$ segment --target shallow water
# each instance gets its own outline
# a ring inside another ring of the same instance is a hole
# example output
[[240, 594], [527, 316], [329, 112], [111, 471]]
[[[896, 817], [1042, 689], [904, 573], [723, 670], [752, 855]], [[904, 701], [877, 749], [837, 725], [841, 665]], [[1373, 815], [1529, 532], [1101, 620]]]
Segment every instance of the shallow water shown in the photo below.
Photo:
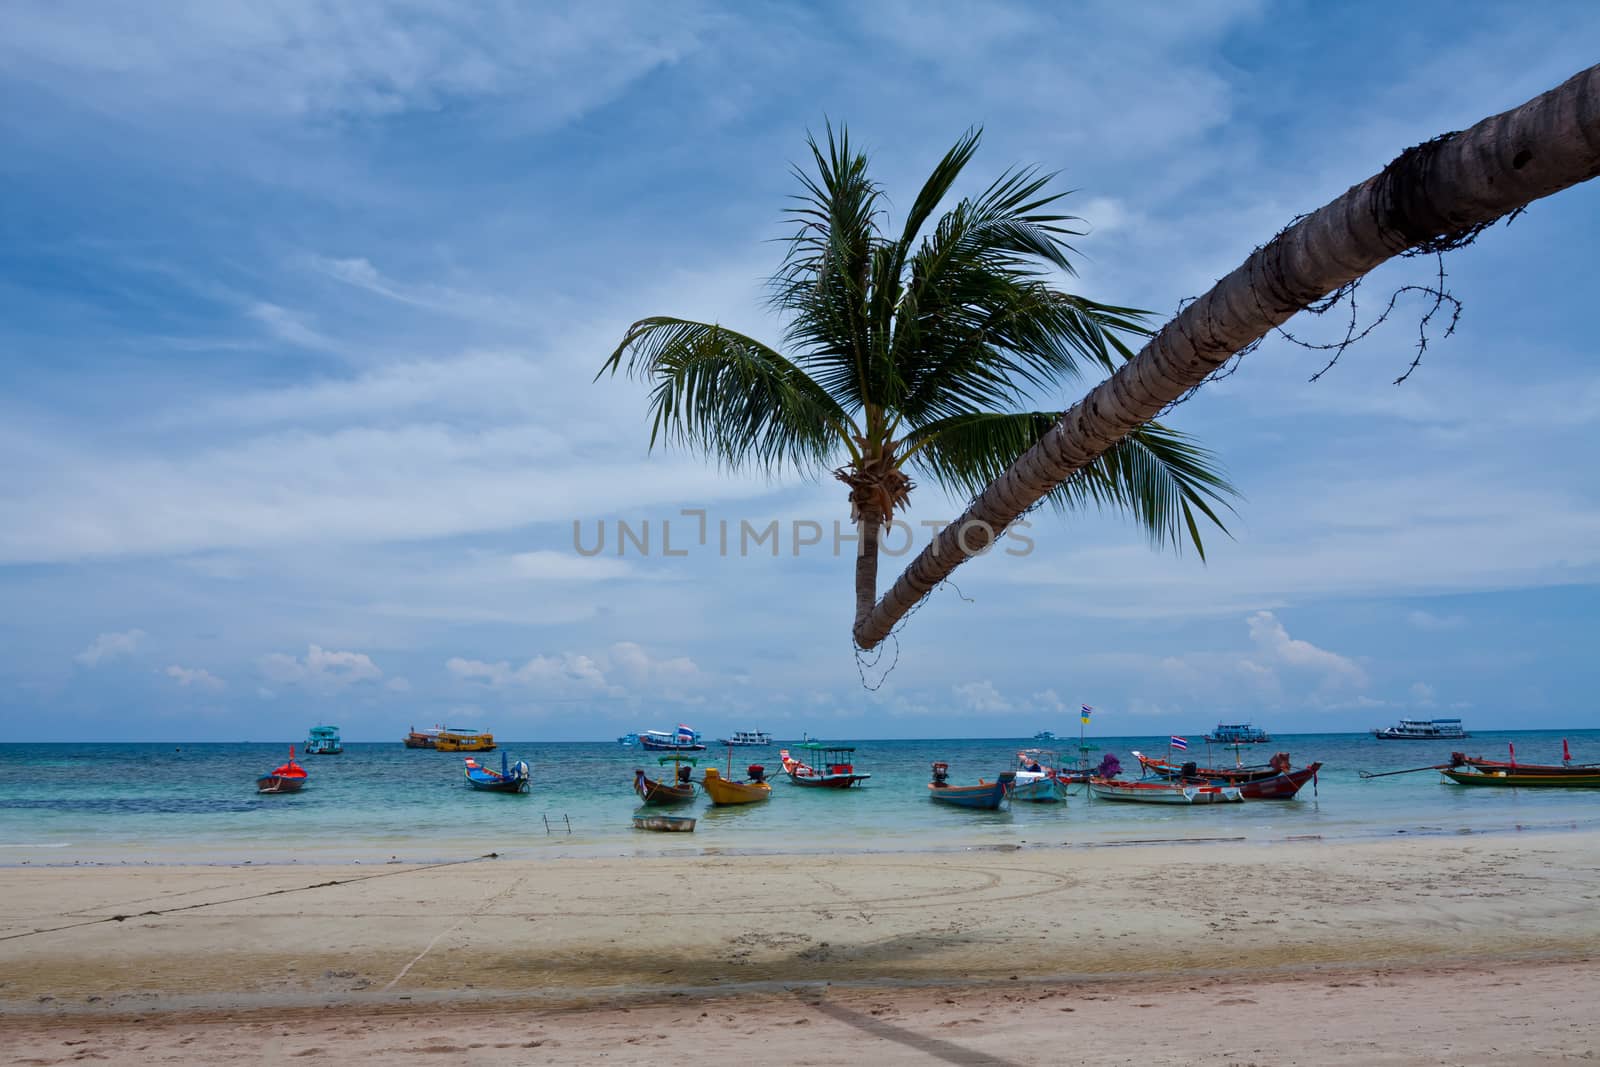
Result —
[[[1511, 740], [1525, 762], [1557, 762], [1564, 735], [1578, 761], [1600, 761], [1600, 731], [1477, 733], [1466, 742], [1389, 742], [1353, 734], [1287, 735], [1244, 750], [1245, 762], [1263, 762], [1272, 751], [1289, 750], [1296, 766], [1321, 759], [1325, 769], [1295, 800], [1186, 808], [1091, 801], [1080, 793], [1057, 805], [1019, 804], [997, 813], [960, 811], [929, 803], [925, 788], [930, 760], [947, 760], [956, 785], [1010, 769], [1025, 739], [856, 741], [856, 765], [873, 779], [844, 792], [795, 788], [779, 772], [778, 748], [734, 750], [734, 771], [758, 761], [776, 776], [772, 801], [747, 807], [713, 808], [703, 800], [668, 811], [700, 817], [694, 835], [659, 835], [633, 830], [632, 769], [655, 766], [655, 755], [608, 743], [505, 743], [509, 756], [532, 764], [534, 790], [522, 796], [475, 793], [464, 785], [461, 755], [405, 749], [398, 743], [350, 743], [342, 756], [302, 757], [311, 781], [298, 795], [257, 796], [253, 779], [283, 761], [285, 744], [0, 744], [0, 865], [78, 863], [429, 861], [495, 852], [510, 857], [727, 852], [874, 851], [1125, 844], [1155, 840], [1239, 839], [1261, 843], [1292, 839], [1600, 828], [1600, 790], [1490, 790], [1459, 787], [1430, 772], [1363, 781], [1358, 774], [1445, 762], [1453, 749], [1503, 759]], [[1131, 749], [1166, 753], [1165, 738], [1093, 738], [1122, 761], [1125, 777], [1138, 775]], [[697, 754], [726, 770], [727, 750]], [[1197, 742], [1188, 754], [1205, 765], [1206, 745]], [[1232, 762], [1232, 752], [1217, 749], [1212, 762]], [[499, 751], [478, 757], [496, 767]]]

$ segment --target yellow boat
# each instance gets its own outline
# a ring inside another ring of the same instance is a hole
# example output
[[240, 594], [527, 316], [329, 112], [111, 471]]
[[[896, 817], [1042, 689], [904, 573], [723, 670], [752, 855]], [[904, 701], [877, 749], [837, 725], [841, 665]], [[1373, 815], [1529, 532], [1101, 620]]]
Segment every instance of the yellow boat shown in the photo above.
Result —
[[714, 805], [738, 805], [766, 801], [771, 796], [771, 785], [765, 780], [763, 770], [759, 765], [752, 765], [749, 769], [751, 779], [744, 781], [736, 781], [723, 777], [716, 767], [705, 768], [702, 784], [705, 792]]
[[435, 750], [453, 752], [477, 752], [494, 750], [496, 746], [492, 733], [464, 729], [446, 728], [437, 733], [434, 744]]

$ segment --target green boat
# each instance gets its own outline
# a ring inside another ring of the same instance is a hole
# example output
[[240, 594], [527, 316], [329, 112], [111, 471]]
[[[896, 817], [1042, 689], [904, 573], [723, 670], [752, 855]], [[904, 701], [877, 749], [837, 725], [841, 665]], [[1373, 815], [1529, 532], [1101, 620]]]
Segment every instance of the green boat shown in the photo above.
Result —
[[310, 729], [308, 739], [304, 747], [304, 752], [309, 755], [330, 755], [342, 753], [342, 743], [338, 726], [318, 725]]
[[1449, 768], [1441, 768], [1441, 773], [1459, 785], [1522, 788], [1600, 788], [1600, 772], [1573, 774], [1525, 774], [1504, 770], [1460, 770]]

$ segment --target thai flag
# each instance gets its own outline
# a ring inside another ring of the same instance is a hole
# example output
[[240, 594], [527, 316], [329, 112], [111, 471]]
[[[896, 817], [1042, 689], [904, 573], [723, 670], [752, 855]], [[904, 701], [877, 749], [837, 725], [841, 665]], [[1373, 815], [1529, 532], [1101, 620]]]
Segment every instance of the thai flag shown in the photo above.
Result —
[[680, 741], [692, 741], [694, 737], [694, 731], [688, 726], [684, 724], [679, 724], [677, 730], [677, 736]]
[[1188, 746], [1185, 738], [1174, 735], [1170, 737], [1170, 747], [1174, 749], [1186, 751]]
[[1089, 724], [1091, 716], [1093, 710], [1091, 706], [1085, 704], [1081, 706], [1081, 723], [1085, 725]]

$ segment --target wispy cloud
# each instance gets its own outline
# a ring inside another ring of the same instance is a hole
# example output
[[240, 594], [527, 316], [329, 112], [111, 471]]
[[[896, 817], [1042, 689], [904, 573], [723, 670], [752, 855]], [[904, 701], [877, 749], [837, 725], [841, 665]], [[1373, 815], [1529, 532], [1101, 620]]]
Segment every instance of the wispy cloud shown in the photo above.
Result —
[[180, 665], [170, 665], [162, 672], [183, 688], [219, 692], [226, 687], [225, 681], [203, 668], [187, 668]]
[[93, 642], [74, 657], [76, 662], [86, 667], [93, 668], [97, 667], [103, 662], [130, 655], [135, 652], [146, 635], [142, 630], [135, 629], [121, 632], [103, 633], [97, 636]]

